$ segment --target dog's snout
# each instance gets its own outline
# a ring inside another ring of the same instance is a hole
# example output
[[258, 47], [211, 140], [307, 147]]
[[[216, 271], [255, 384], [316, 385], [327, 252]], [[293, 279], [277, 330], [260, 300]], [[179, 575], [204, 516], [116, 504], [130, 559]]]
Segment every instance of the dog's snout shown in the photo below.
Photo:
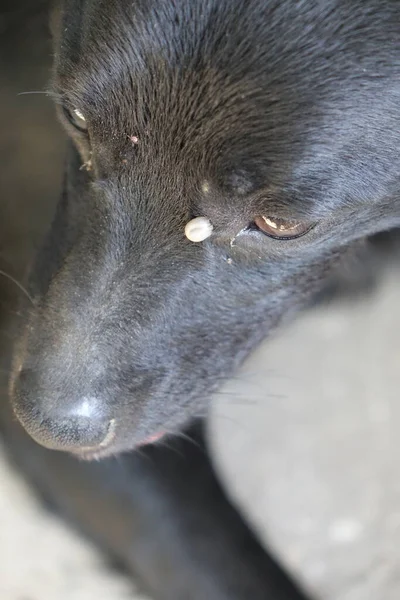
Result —
[[94, 454], [107, 446], [111, 443], [115, 429], [115, 421], [109, 413], [106, 405], [99, 397], [82, 395], [77, 398], [61, 397], [59, 392], [53, 390], [53, 395], [42, 396], [38, 379], [34, 371], [27, 369], [20, 373], [14, 385], [14, 400], [13, 405], [16, 416], [28, 433], [39, 443], [47, 448], [84, 454], [89, 452]]

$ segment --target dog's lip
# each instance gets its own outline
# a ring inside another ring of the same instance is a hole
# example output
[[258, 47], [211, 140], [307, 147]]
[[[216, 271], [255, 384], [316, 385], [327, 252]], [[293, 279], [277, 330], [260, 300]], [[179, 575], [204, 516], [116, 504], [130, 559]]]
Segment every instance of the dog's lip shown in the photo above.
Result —
[[165, 431], [160, 431], [143, 439], [144, 440], [140, 442], [135, 446], [138, 447], [144, 446], [149, 444], [153, 444], [159, 441], [165, 435]]

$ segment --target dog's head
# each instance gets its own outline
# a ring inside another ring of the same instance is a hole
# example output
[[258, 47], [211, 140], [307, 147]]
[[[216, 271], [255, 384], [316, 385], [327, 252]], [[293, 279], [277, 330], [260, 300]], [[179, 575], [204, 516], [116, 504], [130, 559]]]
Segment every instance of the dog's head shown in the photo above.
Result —
[[[35, 307], [19, 344], [12, 383], [12, 401], [17, 415], [30, 434], [42, 444], [91, 457], [129, 449], [158, 432], [174, 429], [202, 410], [211, 392], [267, 333], [322, 286], [337, 258], [346, 254], [356, 240], [400, 224], [400, 8], [398, 2], [383, 0], [336, 1], [243, 0], [64, 0], [55, 18], [55, 64], [53, 90], [60, 116], [71, 139], [63, 193], [52, 228], [31, 276]], [[194, 217], [205, 217], [213, 227], [211, 235], [199, 243], [185, 237], [185, 226]]]

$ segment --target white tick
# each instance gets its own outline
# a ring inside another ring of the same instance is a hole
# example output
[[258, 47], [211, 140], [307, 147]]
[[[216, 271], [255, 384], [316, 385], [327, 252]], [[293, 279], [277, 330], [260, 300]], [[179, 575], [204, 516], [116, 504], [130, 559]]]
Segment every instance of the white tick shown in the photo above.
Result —
[[190, 241], [195, 242], [201, 242], [210, 237], [213, 229], [213, 227], [209, 219], [205, 217], [196, 217], [187, 223], [185, 227], [185, 235]]

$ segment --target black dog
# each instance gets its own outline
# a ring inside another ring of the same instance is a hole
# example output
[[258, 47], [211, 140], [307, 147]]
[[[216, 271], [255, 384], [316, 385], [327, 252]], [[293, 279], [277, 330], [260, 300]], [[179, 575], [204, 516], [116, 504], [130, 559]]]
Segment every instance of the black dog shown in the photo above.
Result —
[[[45, 446], [93, 459], [121, 452], [180, 428], [204, 410], [211, 393], [271, 329], [308, 302], [366, 237], [400, 225], [400, 35], [400, 4], [395, 0], [157, 0], [63, 0], [53, 19], [56, 54], [52, 92], [71, 140], [64, 190], [51, 232], [32, 272], [31, 288], [36, 304], [17, 348], [11, 385], [13, 410], [32, 437]], [[75, 501], [73, 512], [141, 576], [159, 598], [301, 598], [300, 594], [283, 578], [224, 500], [201, 452], [188, 448], [188, 472], [206, 472], [210, 496], [203, 502], [180, 480], [172, 454], [162, 448], [148, 450], [163, 466], [162, 480], [137, 457], [127, 458], [125, 467], [76, 467], [74, 478], [87, 471], [99, 487], [111, 477], [116, 497], [104, 509], [110, 515], [108, 526], [101, 524]], [[169, 580], [155, 574], [155, 559], [132, 557], [133, 540], [147, 540], [160, 512], [156, 499], [149, 503], [128, 484], [135, 473], [146, 490], [150, 478], [160, 496], [167, 494], [180, 550], [168, 557]], [[189, 241], [183, 231], [194, 217], [205, 217], [213, 232], [202, 242]], [[206, 534], [220, 540], [222, 557], [210, 559], [197, 541]], [[114, 508], [128, 502], [121, 535], [115, 531]], [[208, 507], [209, 514], [198, 512], [199, 528], [191, 529], [189, 499], [194, 507]], [[149, 521], [145, 534], [133, 530], [132, 521], [145, 512]], [[66, 459], [48, 458], [47, 472]], [[93, 506], [93, 486], [88, 487], [87, 506]]]

